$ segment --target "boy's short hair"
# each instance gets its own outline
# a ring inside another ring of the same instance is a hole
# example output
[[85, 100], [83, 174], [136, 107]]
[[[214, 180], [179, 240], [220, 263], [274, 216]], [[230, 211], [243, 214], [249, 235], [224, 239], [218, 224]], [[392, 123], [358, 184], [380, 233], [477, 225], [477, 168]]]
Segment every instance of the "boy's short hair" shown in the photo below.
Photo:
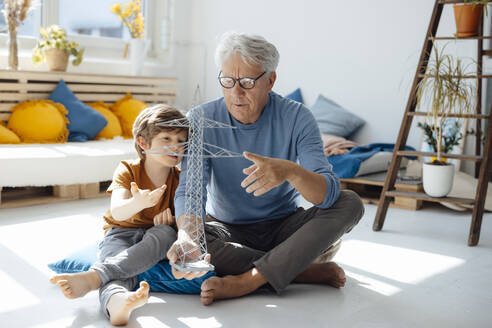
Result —
[[188, 131], [188, 128], [184, 127], [174, 127], [160, 126], [157, 124], [177, 119], [182, 119], [186, 117], [177, 109], [167, 104], [159, 104], [151, 107], [148, 107], [141, 111], [135, 120], [133, 127], [134, 144], [138, 154], [141, 159], [145, 159], [145, 155], [142, 148], [138, 145], [137, 140], [138, 136], [142, 136], [146, 143], [150, 145], [151, 141], [155, 136], [164, 131]]

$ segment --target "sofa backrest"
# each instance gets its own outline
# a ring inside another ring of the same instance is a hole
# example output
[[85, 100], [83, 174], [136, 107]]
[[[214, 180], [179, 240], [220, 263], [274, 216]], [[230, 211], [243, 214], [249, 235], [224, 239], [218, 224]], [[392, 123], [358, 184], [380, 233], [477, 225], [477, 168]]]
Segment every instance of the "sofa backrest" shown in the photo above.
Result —
[[158, 103], [174, 103], [176, 98], [177, 84], [177, 78], [171, 78], [105, 75], [44, 71], [18, 71], [0, 70], [0, 121], [7, 121], [11, 114], [11, 108], [18, 103], [27, 100], [34, 100], [47, 99], [56, 86], [59, 80], [63, 79], [69, 88], [74, 92], [78, 99], [86, 103], [100, 101], [107, 103], [113, 103], [121, 98], [127, 93], [131, 93], [134, 98], [144, 101], [149, 104]]

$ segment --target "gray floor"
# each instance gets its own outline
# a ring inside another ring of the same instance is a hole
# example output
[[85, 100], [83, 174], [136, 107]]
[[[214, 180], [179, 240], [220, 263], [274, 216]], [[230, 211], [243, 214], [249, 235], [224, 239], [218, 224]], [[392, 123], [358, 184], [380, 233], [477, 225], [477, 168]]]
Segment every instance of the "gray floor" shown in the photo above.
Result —
[[[368, 204], [364, 219], [350, 234], [346, 235], [341, 249], [335, 259], [346, 271], [348, 278], [346, 287], [339, 290], [325, 286], [311, 285], [292, 285], [280, 296], [264, 291], [239, 299], [218, 302], [208, 307], [201, 306], [198, 296], [152, 293], [148, 304], [134, 312], [128, 327], [492, 327], [492, 214], [485, 214], [480, 243], [476, 248], [466, 246], [471, 213], [458, 213], [439, 206], [427, 207], [419, 211], [389, 210], [384, 230], [374, 233], [371, 228], [376, 207]], [[105, 198], [15, 209], [0, 210], [0, 281], [2, 288], [0, 299], [0, 327], [110, 327], [98, 308], [97, 292], [93, 292], [78, 300], [66, 300], [57, 288], [47, 281], [52, 273], [45, 264], [101, 239], [101, 216], [108, 205], [109, 199]]]

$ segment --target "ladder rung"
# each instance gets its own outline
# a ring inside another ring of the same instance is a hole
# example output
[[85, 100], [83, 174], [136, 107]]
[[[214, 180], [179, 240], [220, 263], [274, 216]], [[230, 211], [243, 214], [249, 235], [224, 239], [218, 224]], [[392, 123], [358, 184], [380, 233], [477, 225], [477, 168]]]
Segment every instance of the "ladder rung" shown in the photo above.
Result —
[[470, 40], [491, 39], [492, 39], [492, 36], [478, 36], [462, 37], [448, 36], [444, 36], [442, 37], [428, 37], [429, 40]]
[[464, 3], [466, 3], [464, 2], [468, 0], [442, 0], [438, 2], [441, 4], [455, 4]]
[[457, 204], [466, 204], [475, 205], [475, 199], [468, 198], [448, 197], [433, 197], [428, 195], [424, 193], [399, 191], [393, 190], [391, 191], [387, 191], [385, 195], [391, 197], [403, 197], [410, 198], [427, 201], [436, 202], [445, 202]]
[[[485, 79], [492, 78], [492, 75], [488, 74], [484, 75], [484, 74], [480, 75], [464, 75], [459, 77], [463, 79], [470, 79], [483, 78]], [[420, 74], [418, 74], [418, 77], [422, 78], [427, 77], [433, 77], [432, 75]], [[452, 77], [456, 78], [460, 76], [449, 76], [449, 77], [454, 78]], [[446, 75], [442, 75], [443, 77], [447, 77]]]
[[[407, 156], [428, 157], [437, 157], [437, 153], [431, 152], [411, 151], [405, 150], [401, 150], [397, 152], [398, 157], [399, 156]], [[440, 155], [444, 158], [449, 158], [453, 159], [468, 160], [478, 162], [482, 160], [482, 156], [471, 155], [453, 154], [442, 154]]]
[[492, 50], [485, 50], [482, 52], [483, 56], [492, 56]]
[[[446, 115], [447, 117], [452, 118], [467, 118], [484, 119], [488, 119], [490, 115], [482, 114], [461, 114], [451, 113]], [[408, 112], [407, 115], [410, 116], [427, 116], [432, 115], [428, 112]], [[443, 116], [442, 113], [438, 115], [439, 117]]]

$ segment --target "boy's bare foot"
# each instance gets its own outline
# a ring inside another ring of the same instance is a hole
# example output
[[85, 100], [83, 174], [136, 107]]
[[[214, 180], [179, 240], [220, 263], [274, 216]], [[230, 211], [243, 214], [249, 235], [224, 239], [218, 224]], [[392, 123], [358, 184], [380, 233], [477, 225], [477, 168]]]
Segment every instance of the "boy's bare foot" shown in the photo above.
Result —
[[307, 269], [300, 274], [295, 278], [294, 282], [301, 283], [308, 283], [327, 284], [336, 288], [344, 287], [346, 280], [346, 278], [344, 270], [334, 262], [326, 262], [328, 263], [314, 264], [309, 265]]
[[112, 325], [118, 326], [127, 324], [130, 316], [133, 310], [146, 304], [149, 296], [149, 287], [148, 282], [142, 281], [139, 288], [133, 292], [117, 293], [111, 296], [108, 302], [107, 307], [108, 312], [110, 316], [110, 321]]
[[65, 296], [70, 299], [78, 298], [83, 296], [89, 292], [98, 289], [101, 285], [101, 280], [99, 274], [95, 271], [91, 269], [89, 271], [71, 274], [62, 274], [56, 275], [50, 278], [50, 282], [54, 284], [58, 284], [62, 291]]
[[217, 277], [212, 277], [204, 281], [201, 286], [201, 300], [203, 305], [210, 305], [215, 299], [225, 299], [238, 297], [249, 294], [254, 291], [262, 285], [266, 283], [266, 281], [262, 274], [258, 272], [256, 268], [254, 268], [249, 271], [240, 275], [234, 276], [226, 276], [221, 278]]

